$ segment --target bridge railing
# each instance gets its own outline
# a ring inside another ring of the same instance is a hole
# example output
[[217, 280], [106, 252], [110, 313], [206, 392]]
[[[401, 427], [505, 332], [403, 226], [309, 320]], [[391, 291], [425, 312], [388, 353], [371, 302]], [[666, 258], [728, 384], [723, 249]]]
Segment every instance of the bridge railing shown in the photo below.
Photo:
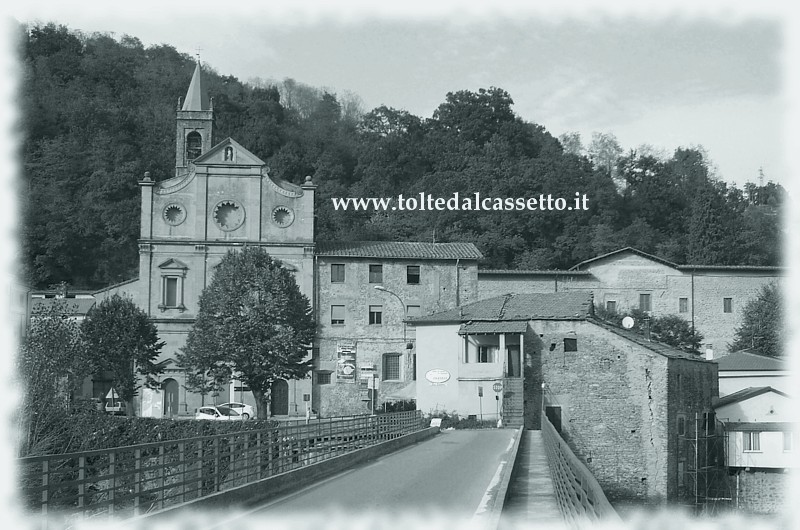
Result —
[[19, 459], [19, 477], [22, 496], [29, 510], [46, 515], [89, 517], [100, 515], [138, 515], [246, 484], [408, 434], [424, 428], [421, 411], [407, 411], [373, 416], [357, 416], [224, 434], [57, 455], [38, 456]]
[[618, 515], [607, 499], [599, 484], [585, 464], [577, 457], [544, 414], [541, 421], [541, 428], [550, 470], [559, 507], [566, 521], [575, 527], [597, 521], [609, 521], [616, 522], [620, 520]]

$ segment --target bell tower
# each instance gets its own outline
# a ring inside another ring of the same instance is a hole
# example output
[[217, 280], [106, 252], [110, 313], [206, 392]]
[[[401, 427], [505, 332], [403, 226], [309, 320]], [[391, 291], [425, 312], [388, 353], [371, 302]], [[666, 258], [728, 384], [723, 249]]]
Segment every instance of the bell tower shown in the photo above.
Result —
[[178, 105], [176, 121], [176, 177], [186, 173], [190, 162], [208, 151], [213, 145], [213, 100], [209, 99], [203, 84], [200, 63], [198, 59], [186, 96]]

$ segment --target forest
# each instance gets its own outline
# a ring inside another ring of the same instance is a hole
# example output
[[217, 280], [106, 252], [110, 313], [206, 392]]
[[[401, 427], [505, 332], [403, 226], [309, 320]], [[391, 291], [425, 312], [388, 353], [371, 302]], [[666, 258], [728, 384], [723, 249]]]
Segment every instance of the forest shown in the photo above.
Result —
[[[627, 246], [682, 264], [727, 265], [780, 265], [781, 250], [781, 208], [786, 196], [782, 187], [756, 174], [742, 189], [726, 183], [700, 146], [681, 148], [666, 156], [646, 148], [623, 152], [611, 134], [596, 134], [585, 147], [577, 134], [551, 135], [543, 124], [527, 122], [515, 113], [512, 96], [497, 86], [472, 91], [453, 87], [430, 118], [387, 106], [366, 110], [355, 93], [338, 94], [291, 79], [241, 81], [203, 65], [206, 85], [214, 104], [217, 142], [230, 136], [269, 164], [273, 176], [300, 184], [308, 174], [317, 186], [316, 240], [464, 241], [474, 243], [483, 254], [482, 268], [529, 269], [567, 268], [583, 260]], [[19, 89], [21, 166], [19, 185], [21, 266], [28, 284], [43, 289], [64, 281], [76, 288], [98, 288], [137, 276], [140, 198], [137, 181], [148, 170], [157, 181], [174, 176], [175, 113], [178, 99], [186, 93], [196, 60], [168, 45], [144, 46], [136, 37], [82, 33], [53, 23], [19, 26], [19, 56], [23, 73]], [[457, 191], [495, 197], [572, 196], [577, 192], [587, 195], [589, 210], [572, 212], [334, 211], [330, 197], [387, 197], [424, 193], [447, 198]]]

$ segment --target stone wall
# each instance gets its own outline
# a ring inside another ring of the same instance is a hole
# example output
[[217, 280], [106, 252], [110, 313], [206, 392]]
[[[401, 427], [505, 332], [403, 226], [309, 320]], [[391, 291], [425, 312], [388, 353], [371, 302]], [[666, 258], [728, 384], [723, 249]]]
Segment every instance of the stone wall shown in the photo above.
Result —
[[[318, 336], [315, 354], [315, 371], [326, 377], [330, 373], [330, 384], [315, 385], [313, 408], [325, 417], [369, 412], [369, 403], [363, 390], [358, 386], [362, 374], [361, 367], [373, 367], [380, 384], [375, 400], [376, 407], [380, 408], [385, 400], [413, 383], [415, 375], [416, 331], [413, 326], [403, 324], [407, 305], [419, 306], [419, 315], [425, 315], [477, 301], [477, 265], [475, 261], [400, 259], [377, 259], [342, 257], [319, 257], [317, 264], [317, 306]], [[348, 344], [354, 346], [356, 371], [350, 378], [338, 372], [339, 348]], [[383, 358], [386, 353], [399, 354], [401, 373], [399, 379], [387, 381], [383, 373]], [[345, 282], [331, 282], [331, 264], [343, 264], [345, 268]], [[345, 306], [345, 323], [332, 324], [331, 312], [333, 304]], [[372, 263], [382, 265], [382, 283], [369, 283], [369, 267]], [[420, 266], [419, 284], [408, 284], [406, 272], [409, 265]], [[381, 324], [370, 324], [369, 318], [370, 306], [381, 306]], [[375, 289], [376, 284], [398, 295], [397, 296]]]
[[[715, 367], [711, 362], [672, 359], [591, 322], [577, 321], [531, 321], [531, 327], [539, 336], [541, 351], [532, 355], [529, 370], [534, 377], [539, 363], [545, 387], [545, 406], [560, 407], [562, 434], [580, 458], [585, 462], [612, 501], [631, 500], [655, 504], [661, 503], [676, 496], [672, 484], [677, 482], [676, 447], [669, 442], [673, 423], [670, 418], [670, 402], [676, 410], [680, 406], [692, 411], [710, 409], [712, 389], [708, 391], [688, 391], [688, 385], [710, 378]], [[676, 402], [669, 384], [673, 372], [681, 373], [686, 382], [684, 396]], [[565, 339], [577, 339], [577, 351], [565, 351]], [[528, 389], [535, 394], [535, 383]]]
[[782, 470], [770, 471], [760, 470], [758, 471], [739, 471], [735, 477], [736, 491], [736, 501], [738, 505], [738, 509], [744, 512], [754, 514], [778, 514], [785, 510], [787, 501], [787, 489], [789, 484], [788, 475]]

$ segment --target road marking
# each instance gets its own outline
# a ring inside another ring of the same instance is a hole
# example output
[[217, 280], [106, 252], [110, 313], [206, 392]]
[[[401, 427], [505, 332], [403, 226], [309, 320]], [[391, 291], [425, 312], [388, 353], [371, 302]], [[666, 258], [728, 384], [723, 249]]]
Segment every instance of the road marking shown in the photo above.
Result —
[[474, 516], [478, 516], [486, 511], [488, 504], [492, 498], [492, 492], [500, 482], [502, 471], [507, 462], [503, 459], [500, 463], [484, 495], [478, 508], [474, 514]]

